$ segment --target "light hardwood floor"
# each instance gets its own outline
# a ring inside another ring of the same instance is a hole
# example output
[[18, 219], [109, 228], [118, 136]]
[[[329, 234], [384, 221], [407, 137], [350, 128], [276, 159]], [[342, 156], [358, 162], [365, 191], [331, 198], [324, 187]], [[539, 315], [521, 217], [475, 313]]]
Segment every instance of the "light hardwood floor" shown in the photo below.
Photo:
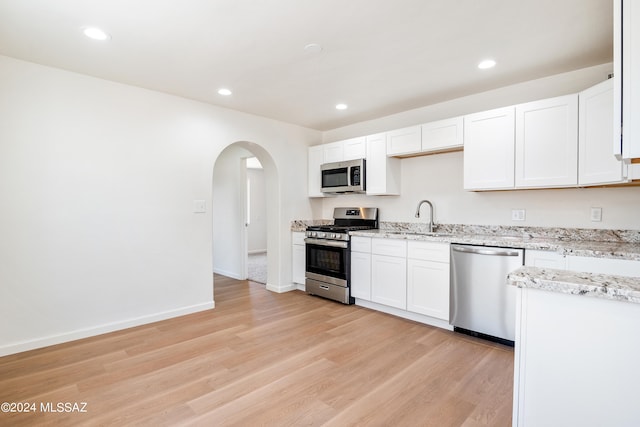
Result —
[[[0, 358], [0, 402], [36, 403], [36, 412], [17, 414], [0, 413], [0, 425], [116, 425], [291, 426], [314, 425], [339, 426], [507, 426], [511, 424], [513, 367], [512, 349], [355, 306], [348, 306], [297, 292], [277, 294], [265, 290], [263, 285], [215, 276], [216, 309], [74, 342]], [[43, 412], [40, 405], [56, 407], [57, 402], [86, 403], [86, 412]]]

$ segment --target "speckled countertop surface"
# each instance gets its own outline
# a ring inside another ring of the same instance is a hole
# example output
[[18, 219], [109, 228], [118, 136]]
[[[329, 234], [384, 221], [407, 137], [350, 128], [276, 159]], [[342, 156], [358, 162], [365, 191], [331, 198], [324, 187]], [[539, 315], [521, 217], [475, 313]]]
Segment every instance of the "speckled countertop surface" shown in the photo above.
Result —
[[489, 246], [520, 248], [535, 250], [553, 251], [563, 255], [583, 256], [592, 257], [640, 260], [640, 242], [615, 241], [571, 240], [567, 238], [556, 238], [545, 236], [532, 236], [527, 234], [515, 235], [487, 234], [462, 234], [439, 232], [433, 235], [416, 232], [398, 230], [381, 229], [377, 230], [351, 232], [353, 236], [379, 237], [412, 240], [467, 244]]
[[606, 299], [636, 303], [640, 303], [640, 278], [598, 274], [551, 269], [523, 266], [512, 272], [507, 277], [508, 284], [522, 288], [531, 288], [567, 294], [592, 296]]
[[[575, 229], [565, 228], [465, 225], [454, 225], [444, 224], [438, 225], [434, 233], [428, 233], [427, 225], [422, 223], [380, 222], [380, 229], [374, 230], [350, 232], [354, 236], [358, 236], [479, 245], [550, 251], [566, 255], [631, 260], [640, 261], [640, 230]], [[508, 275], [508, 282], [514, 286], [533, 288], [575, 295], [586, 295], [621, 301], [640, 303], [640, 277], [629, 277], [540, 268], [524, 266]], [[292, 222], [292, 231], [304, 231], [306, 225], [331, 224], [331, 220]]]
[[[421, 223], [381, 222], [380, 229], [374, 230], [350, 232], [354, 236], [362, 236], [451, 243], [520, 248], [535, 250], [550, 251], [565, 255], [636, 260], [640, 260], [640, 230], [576, 229], [566, 228], [497, 226], [445, 224], [437, 225], [436, 234], [428, 234], [427, 224]], [[304, 231], [308, 225], [320, 225], [331, 224], [332, 220], [298, 220], [291, 223], [291, 231]]]
[[435, 234], [428, 234], [424, 224], [402, 223], [382, 223], [379, 230], [359, 231], [351, 232], [353, 236], [381, 237], [395, 239], [419, 240], [426, 241], [515, 248], [531, 249], [556, 252], [562, 255], [568, 255], [607, 258], [627, 259], [640, 261], [640, 231], [630, 230], [608, 230], [556, 228], [465, 225], [451, 225], [445, 224], [437, 226]]

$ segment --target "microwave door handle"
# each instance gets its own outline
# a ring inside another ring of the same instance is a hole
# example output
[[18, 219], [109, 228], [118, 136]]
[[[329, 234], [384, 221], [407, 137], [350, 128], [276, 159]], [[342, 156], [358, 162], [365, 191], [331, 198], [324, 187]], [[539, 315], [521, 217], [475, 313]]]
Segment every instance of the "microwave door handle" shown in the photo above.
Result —
[[348, 187], [352, 187], [352, 174], [351, 172], [352, 166], [347, 166], [346, 170], [347, 174], [347, 185]]

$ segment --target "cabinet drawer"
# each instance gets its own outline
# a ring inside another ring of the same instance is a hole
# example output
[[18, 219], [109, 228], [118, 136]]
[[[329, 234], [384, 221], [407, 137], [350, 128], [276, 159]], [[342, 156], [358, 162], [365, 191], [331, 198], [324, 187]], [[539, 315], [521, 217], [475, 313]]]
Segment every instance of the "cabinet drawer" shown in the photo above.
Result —
[[371, 242], [372, 238], [366, 237], [356, 236], [351, 237], [351, 252], [358, 252], [371, 253]]
[[447, 243], [432, 242], [410, 241], [408, 244], [408, 258], [413, 259], [437, 262], [449, 263], [450, 259], [449, 244]]
[[389, 256], [402, 257], [406, 257], [407, 246], [406, 241], [402, 240], [387, 239], [379, 238], [372, 238], [372, 246], [371, 250], [373, 254], [385, 255]]

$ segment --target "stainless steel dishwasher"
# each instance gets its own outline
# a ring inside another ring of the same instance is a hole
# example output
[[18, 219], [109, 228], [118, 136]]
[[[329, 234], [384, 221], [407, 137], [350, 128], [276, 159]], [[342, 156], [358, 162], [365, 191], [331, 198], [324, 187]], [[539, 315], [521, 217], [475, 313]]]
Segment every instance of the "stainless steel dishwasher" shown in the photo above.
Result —
[[523, 265], [523, 249], [506, 248], [451, 244], [451, 271], [450, 322], [456, 331], [512, 345], [515, 339], [515, 288], [506, 284], [507, 274]]

